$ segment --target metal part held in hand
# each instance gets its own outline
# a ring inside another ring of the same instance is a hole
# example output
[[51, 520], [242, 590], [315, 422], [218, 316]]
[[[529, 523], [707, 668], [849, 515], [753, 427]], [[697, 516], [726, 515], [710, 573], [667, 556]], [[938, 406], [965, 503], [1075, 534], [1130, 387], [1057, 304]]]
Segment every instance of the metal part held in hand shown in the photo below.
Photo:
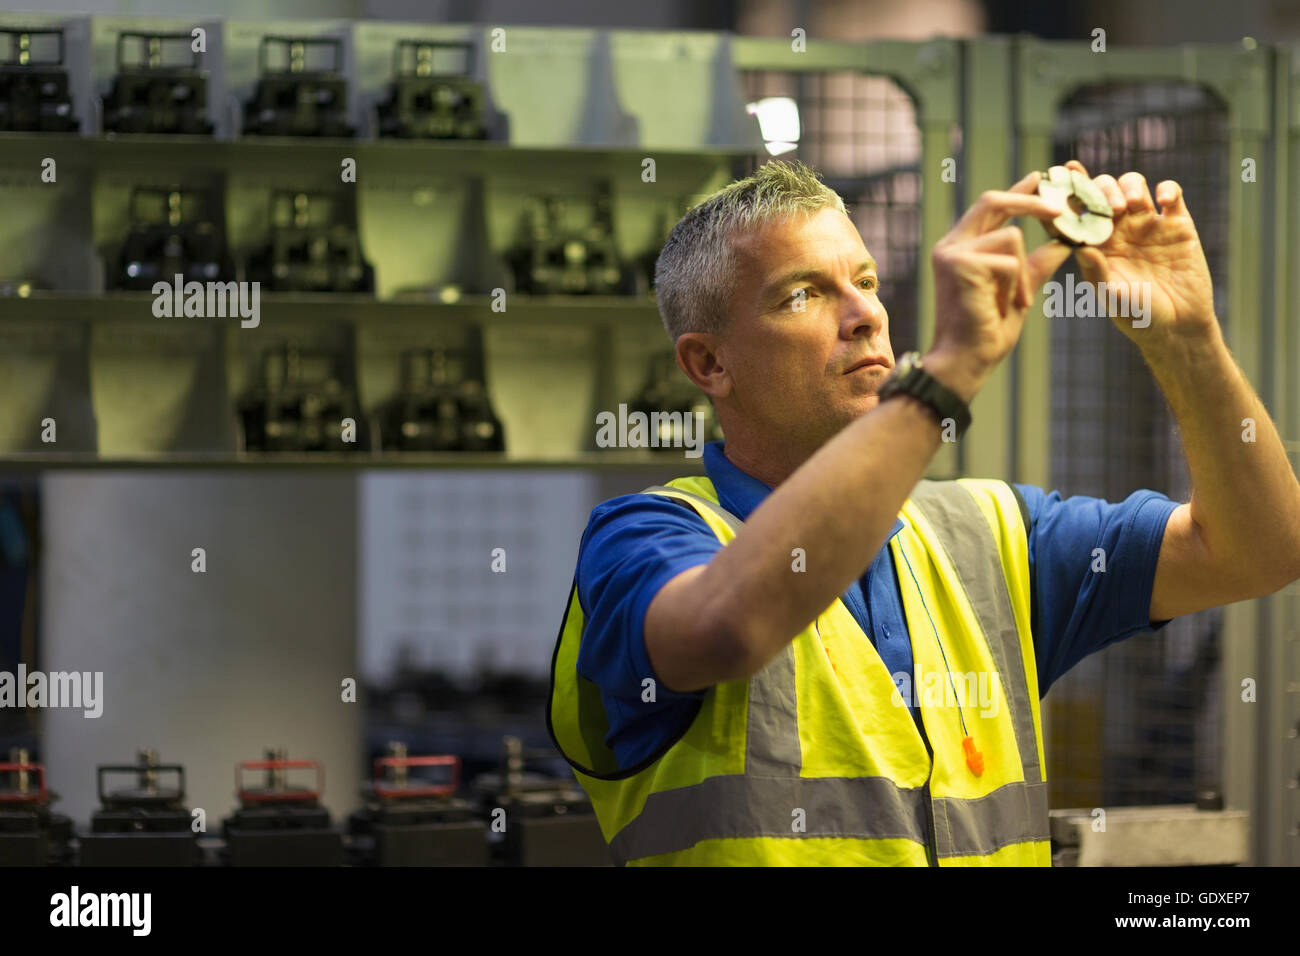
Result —
[[1065, 204], [1066, 210], [1052, 221], [1048, 229], [1049, 233], [1073, 246], [1096, 246], [1105, 243], [1113, 232], [1113, 213], [1109, 200], [1087, 175], [1063, 166], [1054, 166], [1041, 175], [1037, 193], [1044, 199], [1057, 198]]

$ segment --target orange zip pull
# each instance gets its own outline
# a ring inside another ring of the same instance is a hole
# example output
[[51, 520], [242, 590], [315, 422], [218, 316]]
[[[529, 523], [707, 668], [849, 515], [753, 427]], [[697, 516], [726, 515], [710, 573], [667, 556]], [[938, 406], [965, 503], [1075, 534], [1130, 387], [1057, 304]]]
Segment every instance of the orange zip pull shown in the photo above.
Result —
[[984, 757], [982, 753], [976, 749], [975, 743], [972, 736], [967, 736], [963, 739], [962, 744], [965, 754], [966, 763], [971, 772], [978, 776], [982, 775], [984, 768]]

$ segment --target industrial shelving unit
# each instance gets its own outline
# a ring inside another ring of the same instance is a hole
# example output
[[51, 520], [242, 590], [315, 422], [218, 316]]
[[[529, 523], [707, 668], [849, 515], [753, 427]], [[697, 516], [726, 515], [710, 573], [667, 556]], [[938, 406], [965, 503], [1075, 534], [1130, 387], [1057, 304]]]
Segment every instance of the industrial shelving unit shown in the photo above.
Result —
[[[184, 137], [138, 137], [90, 140], [64, 136], [11, 135], [0, 138], [0, 160], [11, 183], [22, 169], [35, 176], [50, 157], [82, 225], [90, 219], [96, 242], [81, 238], [87, 263], [110, 255], [125, 171], [133, 183], [211, 177], [224, 184], [233, 222], [271, 188], [356, 188], [361, 247], [376, 263], [378, 295], [262, 293], [258, 326], [243, 328], [239, 319], [154, 318], [151, 293], [103, 292], [102, 267], [72, 271], [62, 263], [31, 262], [29, 271], [54, 270], [46, 285], [65, 288], [0, 301], [0, 341], [64, 363], [51, 397], [61, 426], [57, 450], [34, 443], [36, 421], [28, 420], [26, 444], [10, 439], [5, 452], [14, 464], [83, 464], [89, 455], [106, 461], [153, 463], [166, 454], [232, 456], [245, 464], [273, 459], [240, 454], [226, 421], [258, 350], [282, 340], [327, 338], [355, 364], [356, 386], [368, 412], [392, 395], [401, 348], [463, 345], [468, 337], [480, 350], [491, 396], [508, 429], [507, 452], [476, 463], [558, 460], [586, 468], [605, 463], [585, 441], [594, 409], [615, 408], [640, 386], [648, 358], [668, 346], [645, 278], [636, 296], [529, 296], [511, 291], [501, 257], [513, 238], [530, 172], [544, 167], [549, 188], [579, 189], [584, 182], [629, 180], [639, 185], [643, 151], [600, 149], [512, 149], [502, 144], [259, 140], [217, 142]], [[152, 422], [113, 401], [128, 378], [132, 404], [138, 410], [149, 362], [112, 362], [122, 351], [122, 332], [146, 336], [134, 349], [151, 357], [168, 350], [167, 373], [175, 376], [178, 361], [191, 363], [198, 386], [178, 395], [164, 387], [163, 403], [185, 402], [181, 417], [194, 425], [180, 433], [159, 431], [156, 400]], [[656, 196], [673, 195], [677, 204], [725, 178], [742, 151], [657, 151]], [[518, 376], [517, 367], [529, 357], [551, 370], [568, 356], [581, 361], [587, 374], [555, 382], [562, 409], [531, 390], [542, 371]], [[427, 229], [430, 211], [410, 202], [395, 210], [389, 196], [406, 177], [409, 195], [448, 193], [453, 216]], [[614, 191], [615, 222], [634, 228], [655, 212], [656, 200]], [[460, 463], [460, 453], [415, 457], [360, 454], [340, 457], [369, 464]], [[448, 303], [435, 291], [439, 281], [450, 285], [469, 258], [472, 290], [455, 289]], [[643, 257], [657, 237], [643, 229], [640, 241], [623, 231], [632, 261]], [[421, 275], [397, 261], [420, 248], [435, 265]], [[343, 157], [356, 160], [358, 185], [335, 186]], [[64, 330], [54, 342], [47, 332], [55, 321]], [[419, 176], [432, 168], [438, 173], [423, 186]], [[405, 271], [406, 289], [388, 276]], [[60, 404], [79, 396], [80, 409]], [[40, 370], [30, 362], [21, 374]]]
[[[35, 290], [0, 300], [0, 339], [14, 368], [0, 387], [0, 461], [18, 468], [142, 465], [556, 466], [603, 469], [663, 463], [664, 454], [595, 449], [593, 413], [630, 401], [644, 382], [649, 361], [669, 349], [651, 294], [649, 269], [666, 229], [694, 199], [724, 183], [762, 147], [733, 77], [719, 68], [729, 50], [716, 36], [682, 34], [614, 36], [600, 31], [509, 29], [510, 57], [490, 57], [498, 34], [483, 28], [343, 22], [203, 23], [210, 44], [203, 57], [215, 136], [102, 134], [97, 127], [119, 30], [189, 31], [189, 23], [149, 18], [26, 18], [23, 26], [53, 25], [65, 31], [70, 83], [80, 134], [0, 134], [0, 199], [12, 213], [0, 227], [6, 279], [30, 279]], [[362, 252], [375, 268], [375, 295], [262, 293], [258, 320], [154, 317], [151, 294], [104, 291], [124, 232], [132, 188], [203, 189], [216, 200], [239, 280], [250, 253], [266, 238], [268, 201], [273, 192], [325, 193], [352, 206]], [[365, 415], [372, 416], [396, 393], [403, 350], [447, 347], [468, 353], [506, 430], [506, 452], [465, 456], [461, 453], [256, 454], [243, 452], [234, 405], [253, 379], [259, 354], [288, 343], [336, 353]], [[355, 139], [240, 136], [240, 107], [256, 75], [252, 57], [261, 35], [329, 36], [341, 43]], [[391, 77], [390, 54], [398, 38], [457, 40], [474, 48], [475, 77], [484, 84], [486, 124], [499, 140], [417, 141], [375, 138], [374, 108]], [[505, 258], [516, 244], [530, 201], [539, 194], [562, 198], [582, 215], [599, 198], [609, 203], [614, 243], [625, 268], [627, 296], [531, 296], [514, 290]], [[665, 61], [690, 83], [709, 77], [717, 95], [665, 117], [653, 81]], [[42, 441], [40, 423], [49, 416], [57, 422], [57, 442]], [[555, 95], [540, 116], [535, 99], [549, 90]], [[579, 80], [582, 88], [566, 99], [557, 94]]]

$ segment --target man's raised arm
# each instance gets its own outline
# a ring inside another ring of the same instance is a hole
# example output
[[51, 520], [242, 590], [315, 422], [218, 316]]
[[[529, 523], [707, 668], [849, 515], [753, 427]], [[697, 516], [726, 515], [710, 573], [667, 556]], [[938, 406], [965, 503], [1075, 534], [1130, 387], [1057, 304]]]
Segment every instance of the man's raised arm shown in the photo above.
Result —
[[1094, 180], [1109, 197], [1115, 216], [1115, 233], [1103, 247], [1079, 249], [1078, 259], [1086, 280], [1127, 285], [1131, 303], [1135, 294], [1149, 293], [1150, 314], [1135, 323], [1130, 316], [1112, 316], [1118, 327], [1138, 346], [1170, 405], [1179, 427], [1193, 487], [1190, 502], [1175, 510], [1165, 528], [1149, 611], [1153, 622], [1271, 593], [1300, 578], [1300, 487], [1273, 422], [1229, 352], [1214, 312], [1211, 278], [1196, 230], [1177, 182], [1163, 180], [1156, 188], [1157, 210], [1144, 177], [1132, 171], [1116, 179], [1105, 174]]

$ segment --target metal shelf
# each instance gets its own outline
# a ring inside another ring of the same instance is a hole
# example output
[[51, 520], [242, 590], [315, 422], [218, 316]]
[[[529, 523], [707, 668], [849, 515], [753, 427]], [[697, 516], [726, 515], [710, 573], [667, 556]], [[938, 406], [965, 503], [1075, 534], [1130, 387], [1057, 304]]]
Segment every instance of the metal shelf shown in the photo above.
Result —
[[174, 173], [178, 170], [259, 174], [289, 174], [298, 179], [316, 177], [335, 184], [339, 183], [339, 161], [346, 156], [357, 160], [359, 182], [376, 173], [435, 172], [440, 175], [517, 176], [536, 182], [538, 170], [567, 166], [578, 172], [600, 175], [622, 174], [639, 178], [641, 161], [647, 156], [656, 158], [658, 184], [672, 188], [691, 187], [720, 162], [754, 156], [752, 149], [701, 148], [673, 149], [643, 147], [515, 147], [500, 141], [431, 141], [336, 139], [309, 137], [249, 137], [225, 140], [199, 136], [134, 134], [85, 137], [74, 134], [0, 133], [0, 166], [29, 168], [38, 181], [43, 159], [53, 157], [60, 168], [114, 173]]
[[561, 458], [513, 458], [507, 453], [401, 453], [397, 452], [315, 453], [249, 453], [237, 454], [172, 452], [163, 454], [99, 458], [95, 453], [70, 453], [58, 455], [42, 453], [12, 453], [0, 457], [0, 471], [41, 471], [51, 469], [87, 470], [267, 468], [295, 470], [342, 469], [346, 470], [397, 469], [449, 470], [454, 469], [527, 469], [625, 472], [664, 469], [678, 473], [703, 474], [702, 458], [686, 458], [681, 450], [652, 453], [613, 450], [606, 452], [592, 452]]
[[[655, 325], [659, 320], [656, 303], [652, 296], [537, 296], [509, 293], [506, 312], [493, 312], [491, 295], [465, 295], [452, 304], [410, 294], [384, 300], [365, 295], [281, 293], [265, 292], [260, 295], [261, 324], [278, 319], [301, 321], [387, 322], [413, 319], [454, 323], [479, 322], [485, 326], [626, 322], [629, 312], [639, 313]], [[141, 292], [78, 293], [36, 292], [26, 297], [0, 298], [0, 322], [18, 320], [101, 322], [119, 320], [152, 319], [153, 294]], [[158, 322], [239, 326], [238, 316], [224, 318], [154, 319]]]

